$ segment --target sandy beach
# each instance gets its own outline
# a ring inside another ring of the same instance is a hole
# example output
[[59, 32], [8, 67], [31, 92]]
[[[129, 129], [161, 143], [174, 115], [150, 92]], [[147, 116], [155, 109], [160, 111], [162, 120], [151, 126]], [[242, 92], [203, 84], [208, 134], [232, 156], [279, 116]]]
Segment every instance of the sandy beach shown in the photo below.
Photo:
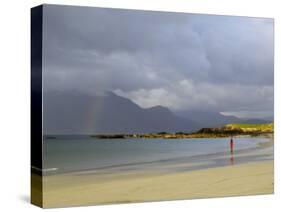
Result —
[[51, 176], [45, 176], [43, 179], [43, 207], [47, 208], [56, 207], [107, 204], [137, 202], [171, 200], [216, 197], [244, 195], [271, 194], [274, 192], [274, 170], [274, 164], [272, 160], [267, 161], [248, 163], [237, 165], [184, 172], [170, 173], [151, 173], [141, 172], [114, 174], [104, 176], [92, 174], [67, 174]]

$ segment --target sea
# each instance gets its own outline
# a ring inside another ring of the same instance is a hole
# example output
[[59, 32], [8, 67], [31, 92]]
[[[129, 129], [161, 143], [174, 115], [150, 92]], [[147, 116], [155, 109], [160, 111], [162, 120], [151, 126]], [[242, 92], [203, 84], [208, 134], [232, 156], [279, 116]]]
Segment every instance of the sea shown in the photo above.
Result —
[[44, 138], [43, 143], [43, 175], [50, 175], [78, 173], [107, 174], [132, 171], [168, 172], [187, 171], [245, 163], [269, 160], [273, 160], [274, 155], [272, 138], [258, 137], [244, 137], [234, 138], [234, 150], [231, 154], [230, 147], [230, 138], [200, 138], [178, 139], [147, 139], [143, 138], [113, 139], [101, 139], [88, 136], [72, 135], [60, 135], [52, 138], [53, 139]]

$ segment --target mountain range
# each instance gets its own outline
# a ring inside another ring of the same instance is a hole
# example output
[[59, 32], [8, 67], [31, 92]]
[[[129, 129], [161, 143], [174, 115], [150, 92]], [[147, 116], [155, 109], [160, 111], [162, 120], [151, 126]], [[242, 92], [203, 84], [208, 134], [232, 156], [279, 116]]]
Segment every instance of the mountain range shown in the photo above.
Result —
[[241, 119], [234, 116], [226, 116], [217, 112], [201, 111], [185, 111], [174, 113], [169, 108], [161, 106], [156, 106], [149, 108], [142, 108], [129, 99], [117, 95], [111, 92], [101, 95], [90, 95], [78, 93], [60, 92], [49, 92], [43, 94], [43, 130], [45, 135], [68, 134], [107, 134], [130, 133], [144, 133], [167, 132], [192, 132], [204, 127], [215, 127], [231, 123], [267, 123], [271, 121], [256, 119]]

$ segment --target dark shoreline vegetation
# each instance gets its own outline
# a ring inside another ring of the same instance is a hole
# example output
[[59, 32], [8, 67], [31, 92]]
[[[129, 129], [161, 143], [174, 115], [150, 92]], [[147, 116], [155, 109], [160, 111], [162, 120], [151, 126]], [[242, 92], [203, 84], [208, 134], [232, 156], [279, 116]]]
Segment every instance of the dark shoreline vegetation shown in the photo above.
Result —
[[[237, 136], [252, 136], [250, 137], [262, 136], [271, 137], [274, 132], [274, 126], [273, 122], [268, 124], [228, 124], [221, 127], [215, 128], [203, 128], [195, 132], [190, 133], [180, 132], [171, 133], [171, 132], [146, 133], [119, 134], [100, 134], [88, 135], [91, 137], [101, 139], [116, 139], [139, 138], [143, 138], [152, 139], [156, 138], [171, 139], [195, 138], [219, 138]], [[43, 138], [48, 139], [56, 139], [57, 137], [53, 135], [47, 135]]]

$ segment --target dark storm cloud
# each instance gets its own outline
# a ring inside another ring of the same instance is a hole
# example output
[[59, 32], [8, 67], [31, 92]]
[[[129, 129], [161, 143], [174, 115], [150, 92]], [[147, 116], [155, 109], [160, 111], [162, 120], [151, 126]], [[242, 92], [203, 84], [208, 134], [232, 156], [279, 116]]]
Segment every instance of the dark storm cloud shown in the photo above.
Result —
[[273, 23], [271, 19], [184, 14], [180, 13], [145, 12], [141, 11], [55, 6], [47, 5], [44, 11], [44, 40], [45, 90], [75, 90], [88, 93], [93, 93], [105, 90], [112, 90], [121, 95], [129, 98], [144, 107], [148, 107], [158, 104], [168, 106], [174, 110], [197, 109], [209, 109], [223, 111], [272, 110], [273, 104]]

